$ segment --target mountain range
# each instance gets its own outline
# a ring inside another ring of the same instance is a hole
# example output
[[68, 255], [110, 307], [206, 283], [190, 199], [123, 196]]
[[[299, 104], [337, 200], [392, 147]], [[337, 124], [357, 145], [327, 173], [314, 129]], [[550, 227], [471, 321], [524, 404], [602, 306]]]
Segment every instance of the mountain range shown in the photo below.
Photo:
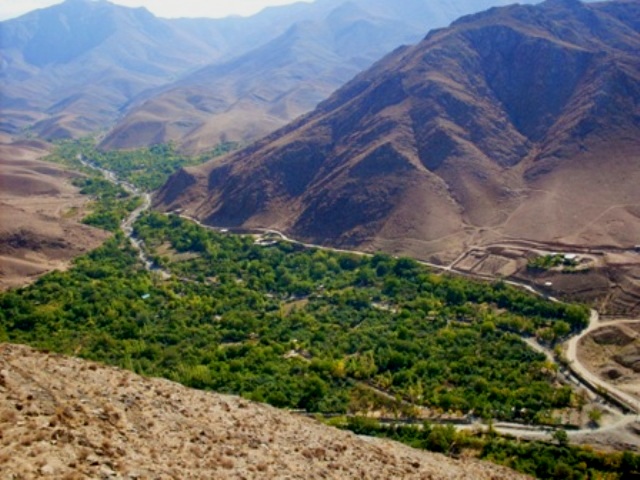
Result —
[[308, 13], [275, 39], [227, 62], [216, 62], [172, 84], [159, 93], [131, 108], [102, 143], [103, 148], [131, 148], [172, 140], [191, 152], [202, 151], [224, 141], [251, 141], [259, 138], [311, 110], [335, 90], [387, 53], [402, 44], [415, 43], [431, 28], [445, 26], [461, 15], [507, 1], [464, 2], [412, 0], [403, 3], [402, 8], [395, 7], [384, 0], [319, 0], [306, 6]]
[[538, 6], [513, 5], [462, 18], [446, 29], [433, 31], [416, 46], [400, 48], [348, 83], [310, 113], [235, 155], [177, 173], [159, 194], [156, 204], [167, 210], [179, 209], [209, 224], [221, 226], [275, 228], [305, 241], [402, 253], [444, 262], [467, 248], [504, 239], [524, 239], [587, 245], [633, 246], [640, 237], [640, 60], [640, 2], [628, 0], [584, 4], [576, 0], [549, 0]]
[[68, 0], [61, 4], [0, 23], [0, 80], [4, 86], [0, 92], [1, 131], [17, 134], [27, 133], [48, 139], [72, 137], [112, 130], [102, 144], [103, 148], [128, 148], [173, 141], [190, 151], [203, 151], [226, 140], [254, 140], [310, 110], [346, 81], [400, 44], [415, 42], [431, 28], [444, 26], [459, 16], [510, 0], [454, 1], [409, 0], [400, 9], [382, 0], [325, 0], [269, 8], [254, 16], [219, 19], [159, 19], [143, 8], [131, 9], [104, 1]]

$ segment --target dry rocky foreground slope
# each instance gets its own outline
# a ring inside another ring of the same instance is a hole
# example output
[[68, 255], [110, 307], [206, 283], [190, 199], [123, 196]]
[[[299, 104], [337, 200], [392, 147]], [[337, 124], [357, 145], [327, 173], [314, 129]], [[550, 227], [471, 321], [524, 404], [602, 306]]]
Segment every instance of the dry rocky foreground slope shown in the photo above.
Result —
[[39, 142], [12, 142], [9, 137], [1, 136], [0, 141], [0, 289], [20, 286], [53, 269], [63, 269], [77, 256], [99, 246], [109, 236], [106, 232], [79, 223], [88, 197], [80, 194], [77, 188], [70, 184], [76, 175], [54, 165], [37, 159], [47, 154], [45, 145]]
[[449, 262], [471, 247], [506, 239], [521, 239], [577, 245], [631, 248], [640, 241], [640, 55], [640, 2], [624, 0], [584, 4], [576, 0], [550, 0], [536, 6], [514, 5], [462, 18], [446, 29], [431, 32], [420, 44], [398, 50], [346, 85], [311, 113], [252, 146], [229, 157], [177, 173], [158, 196], [157, 206], [166, 210], [178, 209], [211, 225], [274, 228], [308, 242], [401, 253], [438, 262]]
[[132, 373], [78, 359], [40, 352], [21, 346], [2, 344], [0, 348], [0, 469], [3, 479], [55, 478], [60, 479], [100, 478], [129, 479], [214, 478], [307, 479], [509, 479], [528, 478], [498, 466], [471, 460], [457, 460], [417, 450], [392, 442], [362, 438], [265, 405], [252, 403], [240, 398], [193, 390], [165, 380], [143, 378]]

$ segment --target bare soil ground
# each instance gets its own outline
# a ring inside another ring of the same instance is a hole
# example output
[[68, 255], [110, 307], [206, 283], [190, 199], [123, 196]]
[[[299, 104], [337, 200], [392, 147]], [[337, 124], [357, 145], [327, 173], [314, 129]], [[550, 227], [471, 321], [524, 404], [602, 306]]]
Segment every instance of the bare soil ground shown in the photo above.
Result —
[[[574, 301], [589, 304], [595, 308], [603, 315], [631, 318], [640, 318], [640, 252], [632, 248], [600, 248], [584, 246], [569, 246], [561, 244], [536, 242], [529, 240], [509, 240], [472, 248], [456, 260], [453, 266], [455, 270], [489, 278], [510, 278], [530, 284], [543, 291], [567, 301]], [[535, 257], [552, 253], [573, 253], [577, 255], [578, 266], [572, 272], [560, 267], [544, 271], [527, 269], [528, 260]]]
[[88, 198], [79, 194], [78, 189], [71, 185], [71, 179], [76, 175], [38, 159], [46, 154], [46, 146], [38, 142], [12, 143], [3, 136], [0, 140], [0, 290], [23, 285], [52, 270], [66, 268], [71, 259], [100, 245], [108, 237], [107, 233], [80, 223]]
[[580, 341], [578, 355], [581, 362], [601, 378], [617, 386], [622, 390], [634, 396], [640, 404], [640, 320], [633, 323], [616, 321], [597, 329]]
[[[594, 430], [593, 433], [582, 435], [571, 439], [572, 443], [595, 448], [599, 450], [613, 452], [631, 451], [636, 453], [640, 452], [639, 440], [640, 438], [640, 422], [635, 422], [623, 427], [606, 430]], [[601, 424], [606, 425], [608, 420], [605, 417]]]
[[367, 439], [325, 426], [315, 421], [238, 398], [189, 389], [165, 380], [144, 378], [129, 372], [77, 359], [37, 352], [26, 347], [0, 344], [0, 469], [5, 479], [55, 478], [60, 479], [103, 478], [124, 479], [218, 478], [303, 479], [517, 479], [526, 477], [501, 467], [468, 459], [458, 460], [414, 449], [389, 441]]

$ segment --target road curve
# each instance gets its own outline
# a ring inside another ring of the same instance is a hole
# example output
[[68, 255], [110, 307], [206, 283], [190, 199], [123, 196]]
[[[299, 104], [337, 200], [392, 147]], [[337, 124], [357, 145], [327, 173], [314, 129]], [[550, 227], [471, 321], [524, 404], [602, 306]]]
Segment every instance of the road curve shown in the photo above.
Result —
[[640, 401], [629, 394], [621, 390], [600, 378], [595, 375], [581, 363], [577, 354], [578, 346], [580, 341], [592, 332], [606, 325], [614, 325], [622, 323], [631, 323], [635, 321], [631, 320], [614, 321], [606, 324], [601, 322], [597, 311], [591, 310], [589, 326], [579, 334], [571, 338], [567, 343], [566, 356], [572, 370], [587, 383], [591, 384], [592, 388], [606, 390], [610, 395], [623, 404], [631, 411], [637, 414], [640, 413]]

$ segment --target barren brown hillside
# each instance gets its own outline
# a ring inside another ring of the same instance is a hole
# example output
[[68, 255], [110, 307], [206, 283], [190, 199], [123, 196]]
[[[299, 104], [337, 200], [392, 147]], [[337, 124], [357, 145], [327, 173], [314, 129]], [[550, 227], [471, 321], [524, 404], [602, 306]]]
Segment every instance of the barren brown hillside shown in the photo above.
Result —
[[10, 138], [2, 137], [0, 141], [0, 289], [22, 285], [51, 270], [65, 268], [73, 258], [100, 245], [107, 236], [106, 232], [79, 223], [83, 213], [83, 208], [88, 198], [78, 193], [78, 189], [72, 186], [70, 182], [74, 175], [52, 164], [37, 160], [47, 153], [44, 145], [37, 142], [10, 143]]
[[157, 205], [166, 210], [180, 209], [212, 225], [274, 228], [315, 243], [384, 250], [442, 262], [454, 259], [462, 250], [504, 239], [526, 239], [547, 242], [628, 248], [640, 242], [640, 38], [640, 2], [625, 0], [585, 4], [575, 0], [550, 0], [538, 6], [515, 6], [495, 9], [457, 21], [450, 28], [433, 32], [418, 45], [397, 51], [345, 86], [309, 115], [231, 157], [176, 174], [159, 195]]
[[76, 359], [36, 352], [26, 347], [5, 344], [0, 346], [0, 466], [3, 478], [65, 478], [163, 479], [176, 478], [205, 479], [219, 478], [232, 479], [401, 479], [516, 479], [525, 477], [501, 467], [470, 460], [456, 461], [443, 456], [417, 450], [392, 442], [367, 439], [327, 427], [315, 421], [290, 414], [265, 405], [252, 403], [239, 398], [192, 390], [165, 380], [143, 378], [132, 373]]

